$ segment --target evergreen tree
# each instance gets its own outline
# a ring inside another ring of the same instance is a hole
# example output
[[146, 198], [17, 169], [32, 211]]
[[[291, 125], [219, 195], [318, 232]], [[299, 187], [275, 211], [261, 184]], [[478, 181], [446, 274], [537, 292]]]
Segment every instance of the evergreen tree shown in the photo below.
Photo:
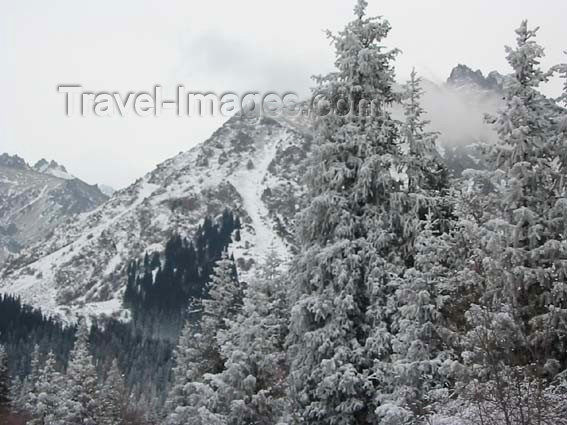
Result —
[[208, 285], [208, 297], [202, 300], [202, 307], [203, 315], [201, 323], [201, 327], [203, 331], [210, 331], [214, 333], [217, 331], [226, 329], [231, 319], [235, 317], [242, 307], [243, 289], [241, 285], [238, 281], [234, 260], [228, 257], [227, 251], [225, 251], [213, 270], [211, 281]]
[[425, 111], [421, 104], [424, 91], [421, 85], [422, 80], [413, 69], [410, 75], [410, 80], [405, 84], [402, 96], [402, 103], [405, 119], [402, 125], [400, 134], [406, 153], [402, 158], [402, 169], [407, 177], [406, 192], [411, 193], [417, 193], [422, 192], [427, 188], [447, 187], [446, 172], [437, 159], [436, 150], [436, 144], [439, 133], [428, 131], [429, 121], [424, 118]]
[[60, 399], [63, 394], [62, 381], [61, 376], [56, 368], [56, 362], [54, 354], [51, 351], [48, 355], [44, 365], [41, 369], [35, 385], [35, 403], [29, 405], [27, 410], [32, 417], [29, 425], [50, 425], [56, 423], [57, 419], [56, 413], [62, 400]]
[[539, 68], [544, 49], [535, 42], [536, 30], [531, 30], [524, 21], [517, 31], [517, 48], [507, 48], [507, 58], [514, 71], [504, 87], [505, 108], [493, 119], [499, 138], [496, 144], [485, 148], [487, 159], [492, 166], [491, 171], [466, 173], [471, 180], [459, 211], [463, 230], [470, 247], [466, 262], [458, 273], [457, 287], [465, 288], [462, 294], [467, 303], [455, 302], [465, 314], [451, 318], [459, 333], [462, 366], [452, 366], [457, 377], [457, 387], [467, 406], [472, 406], [492, 423], [507, 424], [560, 423], [556, 407], [557, 398], [550, 385], [567, 367], [565, 352], [567, 341], [567, 249], [564, 236], [567, 229], [565, 211], [567, 204], [565, 153], [567, 146], [557, 127], [558, 109], [556, 104], [538, 91], [539, 87], [551, 75]]
[[563, 367], [567, 367], [567, 358], [564, 353], [566, 331], [561, 324], [566, 317], [562, 311], [567, 305], [567, 249], [564, 239], [567, 223], [564, 213], [566, 198], [565, 165], [560, 163], [567, 145], [557, 134], [556, 111], [551, 102], [537, 90], [547, 80], [549, 74], [538, 67], [544, 51], [534, 40], [537, 30], [529, 30], [526, 22], [517, 31], [517, 49], [508, 48], [508, 60], [515, 72], [506, 89], [506, 106], [495, 121], [500, 140], [489, 152], [489, 157], [503, 175], [497, 173], [498, 208], [500, 217], [487, 225], [491, 234], [486, 248], [493, 257], [485, 265], [488, 290], [485, 299], [488, 306], [498, 308], [506, 299], [515, 313], [514, 319], [525, 331], [532, 361], [547, 359], [559, 360]]
[[97, 375], [92, 356], [90, 353], [89, 338], [89, 329], [85, 323], [81, 323], [77, 331], [77, 335], [75, 344], [70, 356], [70, 361], [64, 378], [65, 388], [61, 396], [62, 401], [57, 410], [57, 421], [62, 424], [91, 425], [97, 425], [97, 415], [98, 411], [97, 400], [98, 390], [97, 379]]
[[226, 330], [242, 306], [243, 290], [237, 279], [234, 263], [225, 252], [214, 268], [212, 280], [208, 289], [208, 298], [201, 301], [190, 307], [192, 316], [196, 313], [201, 315], [200, 322], [196, 325], [189, 319], [183, 330], [175, 352], [175, 366], [173, 372], [173, 382], [166, 403], [166, 424], [171, 425], [178, 425], [207, 424], [207, 420], [215, 420], [218, 424], [219, 418], [215, 419], [207, 413], [205, 420], [200, 412], [206, 412], [206, 407], [215, 402], [215, 394], [213, 389], [203, 382], [204, 378], [207, 374], [216, 374], [224, 371], [224, 361], [221, 354], [220, 345], [217, 335], [220, 330]]
[[225, 362], [225, 369], [218, 374], [208, 376], [206, 381], [210, 387], [214, 389], [217, 401], [214, 405], [201, 409], [233, 425], [260, 424], [269, 425], [278, 423], [286, 410], [286, 382], [288, 365], [285, 347], [285, 342], [288, 332], [289, 320], [286, 283], [283, 278], [281, 261], [272, 247], [265, 261], [257, 271], [255, 277], [246, 289], [242, 311], [236, 317], [226, 330], [220, 330], [216, 335], [222, 345], [221, 354]]
[[40, 357], [41, 355], [39, 345], [36, 344], [32, 354], [29, 375], [25, 377], [22, 388], [22, 395], [21, 399], [18, 403], [22, 409], [31, 412], [37, 403], [38, 390], [37, 385], [41, 375], [41, 361]]
[[187, 385], [198, 377], [191, 374], [193, 372], [190, 363], [195, 362], [195, 358], [201, 354], [193, 345], [193, 334], [195, 331], [194, 324], [188, 321], [183, 329], [179, 338], [177, 346], [174, 353], [175, 363], [172, 372], [173, 380], [171, 384], [165, 406], [165, 410], [167, 415], [166, 422], [168, 425], [173, 424], [181, 424], [183, 420], [187, 415], [188, 406], [187, 401], [188, 396], [187, 391]]
[[[384, 370], [390, 361], [392, 336], [389, 321], [392, 313], [395, 288], [390, 285], [393, 276], [401, 274], [406, 267], [404, 255], [395, 251], [396, 244], [403, 244], [402, 220], [396, 205], [402, 184], [391, 171], [402, 163], [396, 123], [385, 108], [396, 99], [392, 89], [394, 78], [392, 62], [398, 51], [387, 51], [381, 43], [391, 29], [389, 23], [379, 18], [366, 18], [367, 1], [359, 0], [355, 8], [356, 19], [337, 35], [329, 34], [336, 48], [336, 72], [317, 78], [319, 85], [314, 95], [330, 100], [332, 112], [321, 118], [317, 125], [317, 138], [313, 164], [308, 174], [309, 204], [299, 217], [300, 250], [291, 273], [295, 280], [292, 297], [290, 355], [293, 359], [290, 376], [291, 395], [298, 422], [325, 425], [371, 424], [377, 422], [376, 409], [381, 403], [383, 392], [387, 392]], [[346, 112], [342, 97], [349, 98], [350, 112]]]
[[429, 393], [444, 384], [439, 371], [447, 357], [442, 348], [442, 342], [439, 331], [442, 301], [441, 288], [446, 269], [440, 265], [439, 258], [447, 258], [451, 244], [450, 239], [445, 233], [447, 229], [445, 213], [447, 209], [447, 174], [443, 165], [438, 162], [436, 152], [437, 133], [427, 131], [428, 121], [423, 119], [424, 111], [420, 103], [423, 92], [420, 79], [413, 70], [410, 79], [405, 86], [402, 101], [405, 117], [401, 133], [407, 154], [402, 158], [402, 169], [406, 179], [403, 189], [398, 195], [398, 207], [402, 213], [404, 234], [403, 243], [399, 248], [409, 268], [393, 278], [390, 285], [396, 287], [395, 310], [391, 316], [392, 346], [391, 366], [384, 365], [384, 376], [391, 392], [384, 394], [377, 412], [382, 425], [418, 423], [426, 414], [430, 403]]
[[108, 373], [108, 375], [101, 389], [98, 419], [97, 425], [120, 425], [124, 423], [124, 419], [126, 415], [126, 399], [127, 393], [123, 377], [118, 366], [118, 362], [114, 360]]

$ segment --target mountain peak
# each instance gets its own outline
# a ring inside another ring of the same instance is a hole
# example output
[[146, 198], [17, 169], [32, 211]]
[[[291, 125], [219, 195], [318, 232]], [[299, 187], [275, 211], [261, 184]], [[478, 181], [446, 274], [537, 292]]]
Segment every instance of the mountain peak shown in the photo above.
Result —
[[0, 157], [0, 166], [4, 166], [13, 168], [22, 169], [29, 169], [29, 165], [27, 164], [25, 160], [17, 155], [10, 155], [4, 152]]
[[75, 179], [75, 177], [68, 173], [65, 167], [59, 164], [54, 160], [48, 161], [45, 159], [40, 159], [32, 168], [37, 172], [44, 174], [48, 174], [53, 176], [67, 180]]
[[473, 85], [485, 90], [496, 91], [501, 91], [502, 89], [504, 77], [496, 71], [492, 71], [485, 77], [481, 70], [474, 70], [468, 66], [463, 64], [458, 64], [451, 72], [450, 76], [447, 81], [448, 85], [459, 88], [465, 86], [469, 86]]

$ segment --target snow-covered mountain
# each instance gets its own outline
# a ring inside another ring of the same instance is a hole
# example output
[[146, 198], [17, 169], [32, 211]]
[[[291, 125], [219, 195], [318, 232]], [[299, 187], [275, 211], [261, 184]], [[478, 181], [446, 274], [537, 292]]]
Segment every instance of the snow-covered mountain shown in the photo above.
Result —
[[454, 68], [446, 82], [437, 84], [424, 79], [423, 86], [426, 92], [423, 98], [423, 106], [426, 111], [431, 122], [432, 129], [440, 132], [440, 142], [445, 146], [461, 147], [482, 141], [487, 142], [495, 140], [495, 134], [491, 126], [487, 124], [485, 118], [486, 114], [495, 114], [502, 104], [502, 85], [506, 77], [502, 77], [498, 72], [490, 72], [486, 78], [481, 71], [474, 71], [465, 65], [459, 65]]
[[474, 89], [484, 91], [489, 94], [494, 93], [501, 94], [503, 91], [503, 87], [506, 77], [496, 71], [492, 71], [485, 77], [481, 70], [474, 71], [466, 65], [458, 64], [452, 71], [447, 81], [447, 84], [453, 87], [461, 89], [469, 92]]
[[78, 179], [69, 176], [64, 167], [53, 161], [49, 162], [42, 160], [32, 167], [17, 155], [11, 156], [5, 153], [0, 156], [0, 265], [11, 254], [17, 254], [23, 249], [48, 237], [54, 228], [64, 223], [75, 215], [93, 209], [108, 199], [95, 186], [91, 186]]
[[33, 166], [34, 170], [40, 173], [45, 174], [51, 175], [63, 179], [68, 180], [72, 180], [76, 178], [76, 177], [68, 173], [65, 167], [52, 160], [53, 161], [47, 161], [46, 159], [42, 159]]
[[[91, 212], [81, 214], [70, 222], [56, 228], [48, 239], [24, 250], [20, 256], [9, 261], [0, 272], [0, 291], [14, 294], [45, 311], [70, 319], [77, 315], [121, 314], [126, 269], [129, 260], [140, 257], [146, 252], [163, 250], [165, 241], [175, 232], [189, 237], [206, 216], [219, 216], [226, 207], [238, 214], [243, 224], [241, 239], [230, 247], [237, 261], [240, 276], [245, 279], [272, 244], [285, 258], [293, 247], [293, 222], [295, 214], [301, 206], [305, 190], [302, 183], [312, 139], [308, 125], [297, 121], [238, 115], [230, 119], [205, 142], [166, 161], [127, 188], [118, 191], [106, 202]], [[486, 78], [480, 73], [459, 65], [446, 83], [438, 85], [425, 81], [424, 107], [428, 112], [434, 129], [442, 132], [442, 153], [455, 173], [479, 164], [468, 145], [492, 137], [491, 131], [484, 121], [484, 112], [493, 113], [501, 102], [500, 87], [502, 79], [494, 72]]]
[[127, 188], [116, 192], [110, 200], [93, 211], [81, 215], [72, 222], [57, 228], [49, 239], [25, 250], [21, 256], [9, 262], [2, 272], [0, 291], [19, 295], [24, 300], [48, 312], [71, 318], [75, 314], [111, 314], [121, 311], [121, 300], [125, 282], [125, 269], [129, 259], [138, 257], [146, 251], [159, 251], [168, 237], [175, 232], [190, 236], [206, 215], [217, 216], [227, 207], [238, 214], [243, 224], [240, 240], [230, 248], [237, 261], [240, 275], [245, 279], [247, 274], [272, 246], [284, 256], [288, 255], [292, 242], [292, 220], [301, 203], [304, 190], [301, 183], [311, 142], [309, 132], [300, 126], [284, 120], [239, 115], [230, 119], [204, 143], [165, 162]]

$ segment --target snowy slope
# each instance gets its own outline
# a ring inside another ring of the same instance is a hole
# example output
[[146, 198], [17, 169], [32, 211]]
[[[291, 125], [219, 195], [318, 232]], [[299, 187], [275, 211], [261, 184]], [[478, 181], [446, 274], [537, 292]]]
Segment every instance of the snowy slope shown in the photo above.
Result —
[[142, 255], [147, 250], [159, 250], [172, 232], [190, 236], [206, 215], [219, 216], [226, 207], [234, 210], [240, 217], [243, 224], [240, 241], [231, 246], [242, 278], [246, 279], [257, 260], [262, 258], [270, 246], [274, 246], [285, 258], [293, 241], [290, 231], [294, 214], [300, 206], [303, 190], [301, 182], [311, 138], [290, 123], [267, 118], [238, 116], [232, 118], [204, 143], [165, 162], [126, 189], [116, 192], [111, 199], [93, 211], [79, 216], [73, 223], [57, 228], [51, 238], [26, 250], [21, 256], [8, 263], [1, 273], [0, 291], [15, 294], [46, 311], [70, 319], [79, 314], [120, 314], [125, 268], [128, 260]]

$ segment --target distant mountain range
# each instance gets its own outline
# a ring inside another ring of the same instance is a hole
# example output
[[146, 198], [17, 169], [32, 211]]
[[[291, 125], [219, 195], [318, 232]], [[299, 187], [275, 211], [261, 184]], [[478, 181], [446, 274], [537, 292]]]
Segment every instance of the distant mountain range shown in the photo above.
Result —
[[5, 153], [0, 156], [0, 265], [10, 255], [16, 255], [29, 246], [40, 242], [49, 237], [54, 229], [76, 215], [94, 209], [108, 199], [96, 186], [91, 186], [69, 174], [65, 168], [53, 161], [40, 160], [32, 167], [23, 159], [16, 155], [11, 156]]

